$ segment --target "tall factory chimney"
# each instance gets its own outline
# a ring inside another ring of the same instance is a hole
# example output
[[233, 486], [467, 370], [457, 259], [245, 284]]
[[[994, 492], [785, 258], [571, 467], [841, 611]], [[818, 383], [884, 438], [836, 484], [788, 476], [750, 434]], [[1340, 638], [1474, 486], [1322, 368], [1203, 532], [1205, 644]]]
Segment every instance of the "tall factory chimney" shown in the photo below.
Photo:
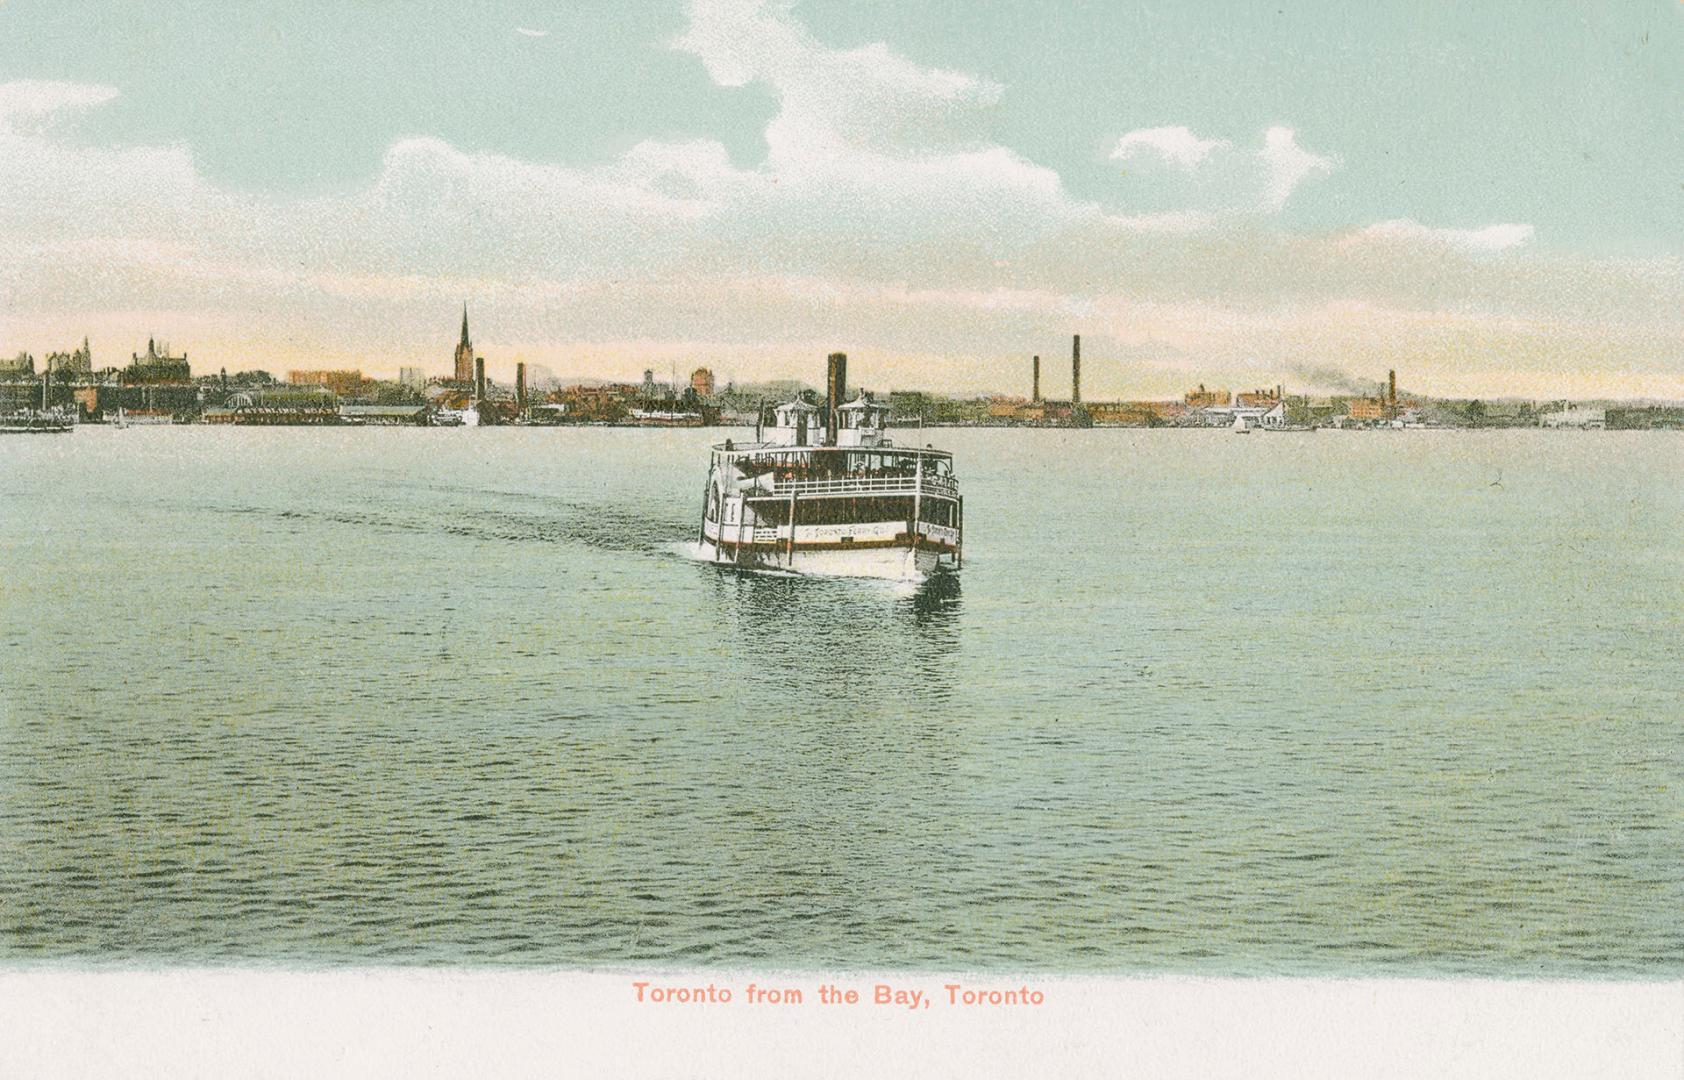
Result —
[[826, 405], [824, 422], [829, 443], [835, 446], [838, 429], [838, 410], [846, 401], [846, 354], [838, 352], [830, 354], [827, 359], [826, 386]]
[[1073, 335], [1072, 374], [1072, 404], [1078, 406], [1081, 402], [1081, 377], [1080, 335]]
[[1032, 358], [1032, 403], [1039, 403], [1041, 400], [1040, 385], [1040, 360], [1038, 354]]
[[1397, 402], [1395, 369], [1389, 370], [1388, 377], [1388, 402], [1391, 407], [1395, 409]]
[[519, 412], [524, 413], [527, 403], [526, 368], [525, 362], [516, 362], [516, 405]]
[[474, 365], [474, 391], [476, 400], [483, 400], [485, 395], [485, 381], [484, 358], [475, 358]]

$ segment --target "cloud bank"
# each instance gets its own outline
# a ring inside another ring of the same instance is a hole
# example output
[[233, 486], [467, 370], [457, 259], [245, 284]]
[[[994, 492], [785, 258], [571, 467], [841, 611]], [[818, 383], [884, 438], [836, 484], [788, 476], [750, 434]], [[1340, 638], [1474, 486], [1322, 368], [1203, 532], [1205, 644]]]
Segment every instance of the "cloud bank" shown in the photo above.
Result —
[[1171, 394], [1190, 381], [1273, 384], [1313, 370], [1410, 371], [1410, 383], [1451, 393], [1562, 392], [1684, 396], [1684, 287], [1678, 259], [1595, 260], [1538, 250], [1529, 224], [1381, 219], [1321, 234], [1292, 231], [1283, 214], [1339, 175], [1340, 158], [1284, 124], [1253, 132], [1196, 133], [1185, 125], [1112, 128], [1119, 187], [1105, 196], [1075, 196], [1056, 172], [989, 138], [990, 116], [1008, 89], [981, 76], [923, 66], [882, 45], [827, 48], [781, 5], [745, 0], [693, 0], [686, 29], [670, 44], [676, 62], [698, 62], [720, 87], [760, 87], [775, 100], [763, 161], [739, 166], [715, 139], [644, 140], [607, 165], [582, 168], [462, 151], [426, 133], [395, 140], [368, 182], [333, 195], [287, 200], [224, 190], [202, 177], [188, 147], [87, 144], [76, 137], [77, 120], [117, 97], [114, 87], [39, 81], [0, 83], [0, 233], [6, 237], [0, 349], [43, 351], [89, 334], [112, 363], [156, 332], [217, 367], [353, 363], [378, 373], [409, 363], [446, 371], [460, 301], [474, 305], [476, 333], [495, 371], [519, 357], [580, 375], [625, 376], [652, 362], [704, 362], [742, 377], [809, 376], [824, 351], [849, 349], [866, 381], [957, 390], [1015, 389], [1027, 354], [1055, 352], [1073, 331], [1088, 338], [1094, 394]]

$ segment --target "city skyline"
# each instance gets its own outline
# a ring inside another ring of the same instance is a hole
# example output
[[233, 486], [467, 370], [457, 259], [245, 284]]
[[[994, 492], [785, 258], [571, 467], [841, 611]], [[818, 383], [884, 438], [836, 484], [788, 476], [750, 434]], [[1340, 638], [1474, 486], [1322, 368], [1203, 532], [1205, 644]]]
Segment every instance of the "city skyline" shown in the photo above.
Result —
[[1196, 382], [1331, 392], [1396, 367], [1429, 393], [1462, 397], [1684, 398], [1684, 90], [1669, 76], [1684, 50], [1684, 6], [1663, 2], [1588, 13], [1505, 4], [1454, 13], [1380, 4], [1359, 23], [1319, 3], [1255, 12], [971, 14], [937, 6], [699, 0], [621, 12], [606, 4], [547, 14], [523, 5], [292, 12], [243, 11], [212, 21], [188, 6], [22, 3], [0, 6], [0, 224], [13, 243], [0, 273], [0, 352], [59, 350], [90, 336], [96, 356], [130, 356], [154, 333], [184, 345], [206, 368], [355, 368], [393, 379], [401, 366], [450, 373], [455, 311], [466, 299], [489, 374], [509, 382], [519, 361], [567, 377], [631, 379], [645, 367], [705, 366], [747, 382], [800, 376], [818, 356], [844, 349], [871, 384], [958, 393], [1017, 392], [1032, 354], [1056, 357], [1071, 332], [1085, 337], [1084, 388], [1097, 398], [1176, 395]]

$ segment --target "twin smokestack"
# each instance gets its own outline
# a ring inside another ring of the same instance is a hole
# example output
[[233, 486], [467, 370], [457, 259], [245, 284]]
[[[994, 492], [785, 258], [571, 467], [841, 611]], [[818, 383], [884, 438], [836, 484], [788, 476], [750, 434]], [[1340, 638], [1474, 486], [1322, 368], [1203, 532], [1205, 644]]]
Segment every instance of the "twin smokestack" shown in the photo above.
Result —
[[[1072, 369], [1072, 405], [1081, 403], [1080, 380], [1080, 335], [1073, 335]], [[1039, 403], [1042, 399], [1040, 387], [1040, 357], [1036, 354], [1032, 359], [1032, 403]]]

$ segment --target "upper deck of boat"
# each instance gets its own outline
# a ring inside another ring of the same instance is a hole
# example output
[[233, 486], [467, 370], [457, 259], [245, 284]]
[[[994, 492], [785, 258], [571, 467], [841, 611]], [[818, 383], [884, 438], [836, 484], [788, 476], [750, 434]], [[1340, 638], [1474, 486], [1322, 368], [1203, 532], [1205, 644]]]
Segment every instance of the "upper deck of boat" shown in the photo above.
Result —
[[812, 454], [831, 454], [850, 455], [868, 454], [903, 458], [909, 461], [921, 457], [927, 460], [952, 460], [951, 452], [928, 447], [921, 448], [896, 445], [854, 446], [809, 445], [763, 442], [737, 442], [730, 440], [712, 447], [715, 456], [729, 459], [740, 456], [802, 456]]
[[713, 450], [713, 467], [746, 478], [755, 478], [749, 489], [751, 498], [803, 496], [911, 495], [916, 492], [956, 500], [958, 493], [950, 453], [930, 448], [883, 446], [807, 446], [764, 442], [738, 443], [730, 442], [716, 445]]

